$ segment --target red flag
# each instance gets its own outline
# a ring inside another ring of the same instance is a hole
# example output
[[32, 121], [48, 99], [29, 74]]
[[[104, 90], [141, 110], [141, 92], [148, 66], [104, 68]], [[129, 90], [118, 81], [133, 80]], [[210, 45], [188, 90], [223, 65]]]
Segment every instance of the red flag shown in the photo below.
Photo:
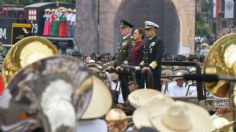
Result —
[[213, 0], [213, 18], [217, 18], [219, 15], [219, 0]]
[[0, 77], [0, 97], [2, 94], [4, 89], [4, 85], [3, 80], [1, 74]]

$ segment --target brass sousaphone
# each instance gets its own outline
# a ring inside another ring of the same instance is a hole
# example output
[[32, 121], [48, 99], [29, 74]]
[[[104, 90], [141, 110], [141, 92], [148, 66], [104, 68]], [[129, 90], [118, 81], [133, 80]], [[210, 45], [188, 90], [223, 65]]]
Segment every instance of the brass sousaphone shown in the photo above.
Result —
[[23, 39], [14, 44], [8, 52], [4, 60], [2, 67], [2, 75], [4, 83], [7, 84], [8, 82], [17, 71], [22, 68], [32, 63], [41, 59], [56, 55], [57, 54], [59, 54], [59, 52], [57, 48], [48, 40], [41, 37], [34, 36], [30, 36]]
[[[204, 64], [203, 70], [204, 74], [216, 74], [226, 76], [236, 76], [236, 34], [229, 34], [224, 36], [215, 42], [208, 53], [208, 54], [205, 59]], [[216, 96], [221, 97], [229, 97], [230, 90], [229, 89], [229, 82], [222, 80], [221, 81], [214, 83], [205, 83], [205, 87], [207, 88], [209, 92]]]
[[[205, 59], [204, 63], [203, 72], [206, 74], [215, 74], [223, 76], [230, 76], [235, 77], [236, 75], [236, 35], [235, 33], [233, 34], [229, 34], [224, 36], [215, 42], [208, 53], [208, 54]], [[213, 83], [208, 83], [210, 82], [205, 83], [205, 86], [208, 91], [214, 95], [219, 97], [223, 97], [230, 98], [233, 94], [235, 97], [235, 84], [233, 90], [234, 91], [231, 91], [229, 82], [224, 80], [220, 80], [220, 81]], [[232, 119], [234, 115], [233, 113], [234, 109], [233, 110], [229, 112], [222, 115], [222, 117], [232, 122], [230, 122], [223, 125], [221, 122], [222, 127], [218, 128], [216, 128], [212, 131], [230, 131], [233, 123], [235, 126], [235, 121]], [[235, 102], [235, 98], [233, 100], [234, 104]]]

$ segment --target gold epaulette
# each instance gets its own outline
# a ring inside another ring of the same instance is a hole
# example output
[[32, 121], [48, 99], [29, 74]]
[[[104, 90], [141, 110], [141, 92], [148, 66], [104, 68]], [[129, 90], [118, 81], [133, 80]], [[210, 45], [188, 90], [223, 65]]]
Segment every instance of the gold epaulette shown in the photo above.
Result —
[[139, 65], [143, 67], [144, 65], [144, 61], [141, 61], [141, 63]]
[[153, 61], [148, 65], [153, 69], [155, 69], [156, 68], [158, 64], [157, 65], [157, 61]]

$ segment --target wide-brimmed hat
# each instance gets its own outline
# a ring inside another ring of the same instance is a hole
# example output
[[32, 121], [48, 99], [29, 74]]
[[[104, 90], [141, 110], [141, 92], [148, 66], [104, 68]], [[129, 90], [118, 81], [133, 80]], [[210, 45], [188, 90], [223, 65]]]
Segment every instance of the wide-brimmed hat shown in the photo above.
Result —
[[209, 113], [204, 109], [194, 104], [187, 103], [179, 101], [177, 101], [173, 103], [166, 103], [154, 102], [151, 104], [147, 106], [147, 111], [148, 119], [155, 128], [160, 131], [167, 132], [185, 132], [183, 131], [190, 132], [197, 132], [202, 131], [207, 132], [211, 131], [212, 127], [212, 121], [211, 121]]
[[113, 81], [117, 81], [119, 79], [119, 75], [115, 73], [110, 73], [111, 80]]
[[201, 48], [206, 47], [208, 48], [209, 46], [210, 45], [206, 43], [202, 43], [200, 46]]
[[175, 74], [173, 75], [178, 76], [180, 77], [173, 77], [172, 80], [178, 80], [183, 79], [183, 75], [190, 73], [188, 72], [190, 71], [184, 70], [178, 70], [173, 73]]
[[[165, 103], [170, 104], [168, 103], [173, 103], [174, 101], [173, 99], [168, 96], [165, 96], [161, 94], [156, 95], [149, 103], [148, 103], [143, 107], [139, 107], [138, 110], [137, 108], [133, 114], [133, 120], [135, 127], [139, 129], [139, 128], [144, 127], [152, 127], [152, 125], [148, 118], [147, 113], [147, 106], [150, 106], [148, 105], [153, 103], [151, 102], [159, 102], [160, 104]], [[159, 109], [160, 108], [156, 109], [159, 110]]]
[[45, 12], [51, 12], [51, 9], [47, 8], [46, 10], [45, 8]]
[[[174, 74], [172, 70], [168, 69], [165, 69], [161, 71], [161, 75], [164, 76], [173, 76], [173, 74]], [[171, 78], [170, 80], [171, 77], [162, 77], [161, 80], [165, 82], [171, 82]]]
[[110, 92], [107, 86], [99, 79], [95, 76], [92, 76], [86, 80], [86, 83], [91, 83], [92, 85], [92, 96], [90, 101], [88, 107], [85, 112], [82, 116], [81, 119], [92, 119], [99, 118], [103, 116], [108, 112], [111, 107], [112, 103], [112, 97]]
[[[12, 80], [8, 83], [7, 87], [10, 91], [12, 95], [12, 98], [9, 109], [13, 109], [14, 113], [7, 113], [10, 115], [21, 114], [23, 113], [28, 114], [37, 114], [42, 115], [40, 120], [44, 120], [45, 129], [48, 128], [47, 132], [48, 131], [54, 131], [59, 130], [63, 125], [63, 128], [69, 128], [73, 129], [77, 120], [84, 114], [88, 106], [93, 93], [92, 85], [87, 85], [82, 87], [83, 82], [89, 77], [91, 76], [88, 71], [86, 67], [82, 62], [77, 59], [73, 57], [65, 56], [55, 56], [42, 59], [27, 66], [18, 72], [17, 73]], [[38, 117], [30, 117], [34, 119], [39, 121]], [[14, 116], [18, 119], [19, 115]], [[21, 106], [18, 110], [17, 106]]]
[[222, 117], [218, 117], [214, 119], [213, 118], [212, 125], [213, 123], [213, 128], [214, 132], [218, 130], [218, 131], [222, 130], [221, 131], [229, 132], [229, 128], [232, 127], [232, 123], [230, 124], [229, 120], [226, 119]]
[[133, 107], [138, 108], [142, 106], [143, 106], [154, 98], [154, 96], [156, 96], [160, 94], [163, 94], [158, 91], [153, 89], [139, 89], [137, 90], [136, 90], [130, 93], [128, 97], [128, 99], [130, 103]]

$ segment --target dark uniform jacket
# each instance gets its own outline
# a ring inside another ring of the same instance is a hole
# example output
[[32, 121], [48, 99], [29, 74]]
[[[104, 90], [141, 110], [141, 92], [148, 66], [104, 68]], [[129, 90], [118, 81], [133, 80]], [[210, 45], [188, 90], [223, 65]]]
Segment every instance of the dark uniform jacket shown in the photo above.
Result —
[[[127, 60], [129, 64], [130, 62], [130, 55], [131, 49], [133, 44], [131, 43], [134, 43], [133, 38], [131, 35], [127, 35], [129, 36], [124, 37], [121, 41], [119, 45], [117, 57], [115, 62], [114, 66], [118, 66], [122, 65], [125, 60]], [[129, 93], [128, 88], [127, 80], [129, 79], [130, 75], [129, 73], [122, 73], [120, 74], [119, 75], [119, 79], [121, 84], [120, 84], [122, 91], [123, 99], [126, 101], [127, 98]]]
[[115, 66], [120, 66], [126, 59], [129, 63], [130, 61], [130, 52], [132, 47], [132, 43], [134, 43], [133, 39], [134, 38], [130, 35], [122, 39], [119, 45], [117, 57], [115, 62]]
[[160, 80], [161, 70], [161, 62], [164, 52], [164, 46], [163, 41], [157, 38], [157, 36], [156, 36], [151, 39], [146, 40], [144, 45], [143, 48], [143, 58], [141, 63], [139, 64], [143, 67], [145, 67], [146, 66], [151, 68], [153, 73], [154, 83], [154, 88], [160, 90], [161, 88]]

